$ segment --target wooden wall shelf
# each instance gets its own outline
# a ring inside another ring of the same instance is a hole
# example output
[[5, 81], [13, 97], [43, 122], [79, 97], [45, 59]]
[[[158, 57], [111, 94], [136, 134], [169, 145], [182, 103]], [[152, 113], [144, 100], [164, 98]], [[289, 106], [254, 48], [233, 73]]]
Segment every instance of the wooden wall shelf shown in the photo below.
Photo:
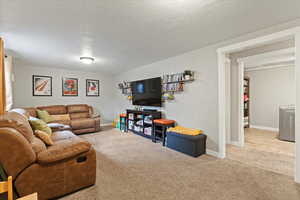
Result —
[[[168, 101], [169, 100], [173, 100], [174, 98], [173, 94], [179, 92], [183, 92], [184, 90], [184, 84], [187, 83], [195, 81], [194, 76], [194, 72], [190, 71], [191, 70], [187, 70], [181, 73], [172, 74], [164, 75], [162, 77], [162, 97], [163, 101], [168, 100], [165, 98], [169, 97]], [[122, 94], [128, 96], [128, 99], [131, 100], [132, 92], [131, 86], [131, 82], [124, 82], [119, 84], [118, 85], [120, 90], [122, 90]]]

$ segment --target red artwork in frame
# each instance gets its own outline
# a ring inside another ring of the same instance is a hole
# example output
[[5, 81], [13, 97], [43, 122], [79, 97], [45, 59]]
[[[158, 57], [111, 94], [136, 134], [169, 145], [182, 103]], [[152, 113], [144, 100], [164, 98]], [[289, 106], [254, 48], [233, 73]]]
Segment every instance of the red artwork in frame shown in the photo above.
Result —
[[76, 78], [63, 78], [62, 81], [62, 96], [78, 96], [78, 79]]

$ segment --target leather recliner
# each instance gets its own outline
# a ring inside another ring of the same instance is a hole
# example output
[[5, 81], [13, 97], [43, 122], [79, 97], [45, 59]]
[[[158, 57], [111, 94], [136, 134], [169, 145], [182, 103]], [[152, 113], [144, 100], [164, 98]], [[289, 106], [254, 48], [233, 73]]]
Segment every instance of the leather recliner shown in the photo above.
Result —
[[8, 175], [13, 177], [15, 189], [20, 196], [23, 196], [37, 192], [40, 200], [55, 198], [95, 184], [96, 176], [96, 154], [91, 144], [75, 135], [70, 131], [57, 131], [52, 134], [53, 146], [47, 146], [38, 138], [34, 134], [28, 120], [29, 115], [25, 110], [17, 109], [0, 116], [0, 162], [5, 171]]

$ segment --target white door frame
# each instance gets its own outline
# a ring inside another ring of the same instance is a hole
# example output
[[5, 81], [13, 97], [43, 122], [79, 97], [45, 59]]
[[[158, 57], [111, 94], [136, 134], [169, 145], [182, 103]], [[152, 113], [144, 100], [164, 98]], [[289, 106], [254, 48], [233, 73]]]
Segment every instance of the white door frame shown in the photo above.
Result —
[[[226, 95], [226, 108], [225, 106], [226, 112], [225, 110], [226, 114], [226, 143], [228, 144], [232, 144], [231, 135], [231, 95]], [[231, 61], [230, 59], [226, 59], [225, 64], [226, 64], [225, 68], [226, 78], [226, 82], [225, 87], [226, 85], [226, 89], [225, 93], [227, 94], [231, 94]]]
[[[254, 39], [239, 43], [223, 47], [217, 50], [218, 60], [218, 105], [219, 107], [218, 111], [219, 129], [219, 158], [225, 158], [226, 154], [226, 98], [225, 85], [226, 83], [225, 68], [227, 56], [228, 54], [240, 51], [248, 48], [252, 48], [257, 46], [262, 45], [273, 43], [288, 38], [295, 38], [295, 47], [300, 47], [300, 27], [296, 27], [294, 28], [279, 32]], [[295, 128], [296, 136], [296, 150], [295, 181], [300, 183], [300, 51], [296, 51], [296, 100], [296, 124]]]
[[238, 85], [239, 91], [238, 95], [239, 97], [239, 129], [238, 136], [239, 134], [238, 141], [238, 146], [243, 147], [244, 147], [245, 140], [244, 133], [244, 71], [245, 67], [244, 66], [244, 62], [240, 61], [238, 61], [238, 77], [239, 87]]
[[[226, 99], [226, 104], [225, 108], [226, 116], [226, 143], [240, 147], [244, 147], [244, 65], [245, 67], [244, 62], [238, 59], [236, 60], [238, 65], [237, 67], [238, 91], [236, 97], [235, 95], [233, 96], [230, 89], [232, 84], [230, 80], [227, 79], [231, 79], [231, 72], [232, 69], [231, 62], [226, 59], [226, 70], [225, 72], [230, 74], [230, 75], [227, 74], [225, 87], [227, 88], [227, 91], [225, 91]], [[233, 119], [238, 121], [237, 123], [238, 129], [234, 128], [232, 130], [231, 124], [231, 120], [232, 120], [231, 116], [232, 112], [231, 107], [231, 102], [232, 98], [238, 98], [238, 111], [235, 116], [238, 118]], [[237, 131], [238, 132], [238, 136], [237, 140], [232, 140], [232, 134], [236, 132]]]

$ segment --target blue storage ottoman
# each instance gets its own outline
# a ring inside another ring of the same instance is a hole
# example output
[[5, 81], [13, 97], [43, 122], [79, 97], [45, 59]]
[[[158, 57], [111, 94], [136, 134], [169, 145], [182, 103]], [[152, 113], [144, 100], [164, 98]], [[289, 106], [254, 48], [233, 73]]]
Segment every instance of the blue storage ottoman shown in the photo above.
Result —
[[206, 144], [207, 136], [204, 134], [200, 134], [195, 136], [189, 135], [180, 134], [175, 132], [167, 132], [167, 147], [168, 147], [172, 149], [186, 154], [195, 157], [197, 157], [201, 155], [206, 153]]

